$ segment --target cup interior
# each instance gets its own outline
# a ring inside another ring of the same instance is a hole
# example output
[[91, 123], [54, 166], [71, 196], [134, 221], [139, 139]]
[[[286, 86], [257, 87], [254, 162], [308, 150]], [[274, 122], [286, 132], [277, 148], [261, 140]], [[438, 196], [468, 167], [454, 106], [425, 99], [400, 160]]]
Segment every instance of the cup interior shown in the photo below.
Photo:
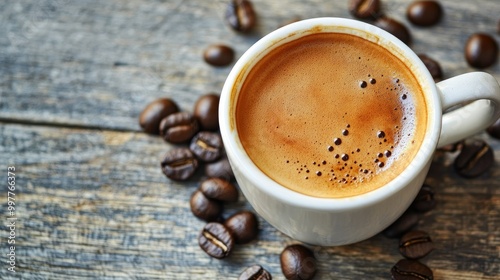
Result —
[[[247, 50], [237, 62], [228, 76], [223, 88], [219, 105], [219, 122], [222, 136], [226, 150], [233, 168], [238, 168], [254, 186], [259, 188], [270, 195], [289, 204], [324, 211], [342, 210], [356, 208], [375, 203], [388, 197], [408, 185], [424, 168], [432, 156], [437, 144], [441, 127], [441, 104], [434, 81], [425, 66], [414, 52], [407, 46], [394, 36], [375, 26], [354, 20], [339, 18], [314, 18], [293, 23], [276, 30], [264, 37]], [[402, 173], [387, 184], [372, 191], [351, 197], [339, 198], [322, 198], [305, 195], [291, 190], [272, 180], [253, 163], [245, 151], [239, 139], [235, 117], [235, 109], [241, 87], [246, 77], [256, 63], [269, 52], [277, 47], [307, 35], [325, 32], [345, 33], [357, 36], [381, 46], [400, 59], [413, 73], [424, 93], [428, 115], [425, 135], [419, 151]]]

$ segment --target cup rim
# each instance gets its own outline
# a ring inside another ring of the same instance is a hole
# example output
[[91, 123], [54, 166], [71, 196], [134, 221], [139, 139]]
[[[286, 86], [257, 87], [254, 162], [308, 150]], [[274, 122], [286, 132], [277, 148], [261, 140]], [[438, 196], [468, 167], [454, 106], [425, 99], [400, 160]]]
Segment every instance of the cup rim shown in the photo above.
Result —
[[[266, 35], [249, 48], [234, 65], [225, 82], [221, 94], [219, 104], [219, 122], [221, 134], [229, 160], [233, 169], [237, 169], [254, 187], [278, 200], [290, 205], [323, 211], [341, 211], [358, 208], [379, 202], [393, 195], [409, 185], [414, 178], [419, 175], [431, 159], [437, 144], [441, 128], [441, 101], [434, 80], [423, 63], [409, 47], [391, 34], [373, 25], [351, 19], [331, 17], [322, 17], [302, 20], [282, 27]], [[241, 86], [243, 78], [248, 74], [258, 59], [276, 47], [298, 38], [303, 35], [320, 32], [339, 32], [352, 34], [374, 41], [401, 59], [409, 67], [416, 77], [425, 96], [426, 106], [428, 111], [425, 135], [418, 152], [404, 170], [397, 176], [385, 185], [374, 190], [354, 196], [338, 198], [324, 198], [311, 196], [293, 191], [281, 185], [270, 178], [253, 163], [241, 144], [233, 118], [235, 114], [234, 104], [236, 103], [239, 90], [234, 90], [237, 83]], [[240, 187], [244, 188], [241, 183]]]

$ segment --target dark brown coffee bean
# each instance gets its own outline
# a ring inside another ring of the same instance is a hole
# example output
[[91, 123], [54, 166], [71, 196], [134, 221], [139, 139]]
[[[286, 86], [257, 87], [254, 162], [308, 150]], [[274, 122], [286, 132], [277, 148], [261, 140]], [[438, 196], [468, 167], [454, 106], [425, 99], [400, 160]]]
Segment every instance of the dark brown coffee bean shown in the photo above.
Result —
[[232, 29], [242, 32], [247, 32], [251, 30], [255, 26], [256, 22], [256, 14], [253, 8], [251, 1], [247, 0], [231, 0], [228, 5], [225, 16], [226, 20]]
[[255, 214], [249, 211], [244, 210], [234, 214], [225, 221], [224, 224], [232, 233], [236, 243], [239, 244], [244, 244], [249, 242], [253, 240], [257, 237], [259, 229], [258, 228], [258, 222], [257, 218]]
[[426, 212], [434, 208], [436, 204], [436, 202], [434, 198], [434, 193], [432, 189], [429, 185], [424, 184], [421, 188], [419, 192], [413, 202], [411, 206], [412, 209], [417, 211], [420, 212]]
[[467, 178], [471, 178], [479, 176], [486, 172], [493, 165], [494, 161], [494, 156], [492, 148], [488, 144], [482, 140], [466, 140], [463, 149], [457, 157], [454, 162], [454, 166], [459, 175]]
[[281, 269], [286, 279], [300, 280], [311, 279], [313, 278], [316, 272], [317, 268], [316, 260], [312, 251], [301, 245], [297, 244], [295, 245], [291, 245], [285, 248], [282, 252], [280, 256]]
[[215, 131], [219, 129], [218, 112], [219, 96], [215, 94], [207, 94], [200, 97], [196, 102], [194, 107], [194, 111], [193, 115], [197, 118], [201, 126], [202, 130]]
[[243, 271], [241, 275], [239, 276], [238, 280], [272, 280], [272, 277], [270, 273], [261, 266], [259, 265], [254, 265], [250, 267], [249, 267]]
[[234, 240], [231, 234], [226, 227], [222, 224], [214, 222], [210, 222], [205, 226], [200, 234], [199, 239], [199, 246], [209, 255], [216, 258], [221, 259], [227, 257], [231, 252], [233, 248], [234, 244]]
[[375, 19], [379, 17], [380, 15], [381, 5], [380, 0], [350, 0], [348, 6], [349, 4], [349, 10], [352, 15], [357, 18], [364, 19]]
[[202, 191], [196, 190], [192, 195], [190, 201], [190, 207], [193, 214], [197, 217], [201, 219], [209, 222], [218, 220], [221, 215], [223, 210], [223, 206], [221, 202], [210, 198], [206, 197]]
[[434, 25], [439, 22], [442, 17], [443, 10], [439, 2], [435, 1], [430, 1], [415, 1], [411, 4], [408, 7], [406, 15], [409, 21], [416, 25], [421, 26], [430, 26]]
[[234, 59], [234, 51], [231, 47], [224, 45], [218, 44], [216, 45], [212, 45], [206, 48], [203, 55], [205, 62], [206, 62], [211, 65], [216, 66], [226, 66], [230, 64], [231, 64]]
[[195, 172], [198, 166], [198, 162], [193, 153], [187, 148], [177, 148], [167, 152], [161, 162], [161, 167], [164, 174], [169, 178], [173, 180], [177, 180], [181, 181], [186, 180], [192, 176]]
[[190, 148], [193, 153], [201, 160], [205, 162], [212, 162], [220, 158], [223, 150], [223, 145], [222, 140], [219, 134], [214, 132], [202, 131], [195, 135], [190, 144]]
[[394, 19], [386, 17], [382, 17], [375, 21], [374, 25], [390, 33], [395, 36], [404, 43], [408, 45], [411, 41], [411, 36], [409, 31], [406, 27], [406, 26], [399, 22]]
[[236, 187], [228, 181], [218, 178], [209, 178], [200, 183], [200, 190], [208, 198], [217, 200], [225, 202], [234, 202], [238, 200], [239, 193]]
[[199, 130], [199, 125], [197, 119], [188, 112], [179, 112], [170, 115], [163, 119], [160, 124], [160, 133], [164, 140], [171, 143], [180, 143], [189, 142], [192, 138]]
[[432, 270], [425, 265], [415, 260], [402, 259], [393, 266], [391, 270], [391, 275], [393, 280], [433, 280], [433, 274]]
[[428, 233], [423, 231], [415, 230], [405, 233], [401, 238], [399, 244], [399, 250], [401, 254], [405, 257], [409, 259], [419, 259], [424, 257], [434, 250], [434, 246], [432, 241]]
[[413, 211], [409, 210], [408, 209], [405, 213], [392, 224], [383, 231], [383, 234], [387, 237], [392, 238], [399, 237], [405, 233], [410, 230], [418, 223], [419, 217], [417, 213]]
[[436, 82], [441, 80], [443, 76], [440, 64], [435, 60], [424, 54], [418, 54], [418, 56], [422, 61]]
[[179, 111], [177, 104], [173, 101], [167, 98], [161, 98], [163, 99], [158, 99], [148, 104], [141, 113], [139, 119], [139, 123], [144, 132], [157, 135], [159, 134], [159, 125], [162, 119], [171, 114]]
[[469, 65], [473, 67], [480, 68], [484, 68], [488, 67], [492, 65], [496, 62], [498, 55], [498, 45], [494, 38], [487, 34], [481, 33], [477, 33], [470, 36], [467, 41], [465, 47], [465, 57]]
[[497, 138], [495, 139], [500, 139], [500, 119], [498, 119], [495, 123], [486, 129], [487, 133], [492, 137]]
[[228, 181], [232, 180], [234, 177], [234, 175], [227, 157], [223, 157], [217, 161], [205, 165], [205, 174], [209, 177], [213, 177], [220, 178], [224, 179]]

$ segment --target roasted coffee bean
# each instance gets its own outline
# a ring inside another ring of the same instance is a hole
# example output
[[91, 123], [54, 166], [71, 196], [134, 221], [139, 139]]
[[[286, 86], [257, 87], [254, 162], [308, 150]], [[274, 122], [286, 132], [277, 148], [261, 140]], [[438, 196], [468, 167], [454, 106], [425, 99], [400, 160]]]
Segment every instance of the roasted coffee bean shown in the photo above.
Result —
[[241, 275], [239, 276], [238, 280], [272, 280], [272, 277], [270, 273], [261, 266], [259, 265], [254, 265], [250, 267], [249, 267], [243, 271]]
[[295, 245], [291, 245], [285, 248], [282, 252], [280, 256], [281, 269], [286, 279], [302, 280], [311, 279], [313, 278], [316, 272], [317, 268], [316, 260], [312, 251], [301, 245], [297, 244]]
[[212, 162], [220, 158], [223, 150], [223, 145], [222, 140], [219, 134], [214, 132], [202, 131], [195, 135], [191, 142], [190, 147], [191, 151], [201, 160], [205, 162]]
[[395, 36], [404, 43], [408, 45], [411, 41], [411, 36], [409, 31], [406, 27], [406, 26], [399, 22], [394, 19], [386, 17], [382, 17], [375, 21], [374, 25], [394, 35]]
[[245, 210], [238, 212], [228, 218], [224, 223], [224, 224], [232, 233], [236, 243], [239, 244], [244, 244], [249, 242], [253, 240], [257, 237], [259, 229], [258, 228], [258, 222], [257, 218], [255, 214], [249, 211]]
[[443, 76], [440, 64], [435, 60], [424, 54], [418, 54], [418, 56], [422, 61], [428, 70], [435, 81], [437, 81], [441, 80]]
[[477, 33], [470, 36], [467, 41], [465, 47], [465, 57], [469, 65], [473, 67], [480, 68], [484, 68], [488, 67], [492, 65], [496, 62], [498, 55], [498, 45], [494, 38], [488, 34], [481, 33]]
[[434, 250], [434, 246], [432, 241], [428, 233], [423, 231], [415, 230], [405, 233], [401, 238], [399, 244], [399, 250], [401, 254], [405, 257], [409, 259], [419, 259], [424, 257]]
[[231, 47], [224, 45], [218, 44], [216, 45], [212, 45], [206, 48], [203, 55], [205, 62], [206, 62], [211, 65], [216, 66], [226, 66], [230, 64], [231, 64], [234, 59], [234, 51]]
[[228, 5], [225, 16], [226, 20], [232, 29], [242, 32], [247, 32], [251, 30], [255, 26], [256, 22], [256, 14], [253, 8], [251, 1], [247, 0], [231, 0]]
[[199, 130], [199, 125], [197, 119], [191, 114], [187, 112], [179, 112], [170, 115], [163, 119], [160, 124], [160, 133], [164, 140], [171, 143], [180, 143], [189, 142], [192, 138]]
[[466, 140], [463, 149], [457, 157], [454, 162], [454, 166], [459, 175], [467, 178], [471, 178], [479, 176], [488, 171], [490, 167], [494, 164], [494, 154], [492, 149], [487, 143], [482, 140]]
[[443, 10], [439, 2], [435, 1], [431, 1], [425, 0], [427, 1], [415, 1], [411, 4], [408, 7], [406, 15], [409, 21], [416, 25], [421, 26], [430, 26], [434, 25], [439, 22], [442, 17]]
[[200, 97], [196, 102], [194, 107], [194, 111], [193, 115], [197, 118], [201, 126], [201, 130], [215, 131], [219, 129], [218, 114], [219, 96], [215, 94], [207, 94]]
[[399, 237], [405, 233], [410, 230], [418, 223], [419, 217], [417, 213], [413, 211], [409, 210], [408, 210], [392, 224], [383, 231], [383, 234], [387, 237], [392, 238]]
[[432, 189], [429, 185], [424, 184], [421, 188], [419, 192], [413, 202], [411, 206], [412, 209], [417, 211], [420, 212], [426, 212], [434, 208], [436, 204], [436, 202], [434, 198], [434, 193]]
[[433, 280], [433, 274], [432, 270], [425, 265], [415, 260], [400, 259], [392, 268], [391, 271], [392, 280]]
[[234, 202], [238, 200], [239, 193], [236, 187], [230, 182], [220, 178], [209, 178], [200, 183], [200, 190], [206, 197], [217, 200], [225, 202]]
[[228, 181], [232, 180], [234, 177], [234, 175], [227, 157], [223, 157], [217, 161], [205, 165], [205, 174], [209, 177], [213, 177], [220, 178], [224, 179]]
[[200, 234], [199, 239], [199, 246], [209, 255], [216, 258], [221, 259], [227, 257], [231, 252], [233, 248], [234, 244], [234, 240], [231, 234], [226, 227], [222, 224], [214, 222], [210, 222], [205, 226]]
[[495, 123], [486, 129], [487, 133], [492, 137], [497, 138], [495, 139], [500, 139], [500, 119], [498, 119]]
[[192, 195], [190, 201], [190, 207], [193, 214], [197, 217], [208, 222], [213, 221], [217, 221], [221, 215], [223, 210], [223, 206], [221, 202], [213, 199], [208, 198], [204, 195], [202, 191], [196, 190]]
[[167, 152], [161, 162], [161, 167], [164, 174], [169, 178], [173, 180], [177, 180], [181, 181], [186, 180], [192, 176], [195, 172], [198, 166], [198, 162], [193, 153], [187, 148], [177, 148]]
[[379, 17], [380, 15], [381, 5], [380, 0], [350, 0], [348, 6], [349, 4], [349, 10], [352, 15], [357, 18], [364, 19], [375, 19]]
[[163, 99], [158, 99], [148, 104], [141, 113], [139, 117], [139, 123], [144, 132], [151, 134], [159, 134], [159, 125], [162, 119], [171, 114], [179, 111], [177, 104], [173, 101], [167, 98], [161, 98]]

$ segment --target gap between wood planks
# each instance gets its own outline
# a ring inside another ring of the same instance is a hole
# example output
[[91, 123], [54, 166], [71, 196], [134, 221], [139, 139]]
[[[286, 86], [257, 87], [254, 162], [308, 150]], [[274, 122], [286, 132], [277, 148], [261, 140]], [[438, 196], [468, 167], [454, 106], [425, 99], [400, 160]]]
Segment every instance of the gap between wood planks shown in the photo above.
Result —
[[142, 131], [130, 129], [118, 128], [102, 127], [93, 125], [62, 123], [46, 121], [21, 119], [11, 118], [6, 118], [0, 117], [0, 123], [5, 124], [13, 124], [28, 125], [37, 126], [56, 127], [70, 129], [81, 129], [94, 130], [103, 131], [126, 132], [142, 132]]

